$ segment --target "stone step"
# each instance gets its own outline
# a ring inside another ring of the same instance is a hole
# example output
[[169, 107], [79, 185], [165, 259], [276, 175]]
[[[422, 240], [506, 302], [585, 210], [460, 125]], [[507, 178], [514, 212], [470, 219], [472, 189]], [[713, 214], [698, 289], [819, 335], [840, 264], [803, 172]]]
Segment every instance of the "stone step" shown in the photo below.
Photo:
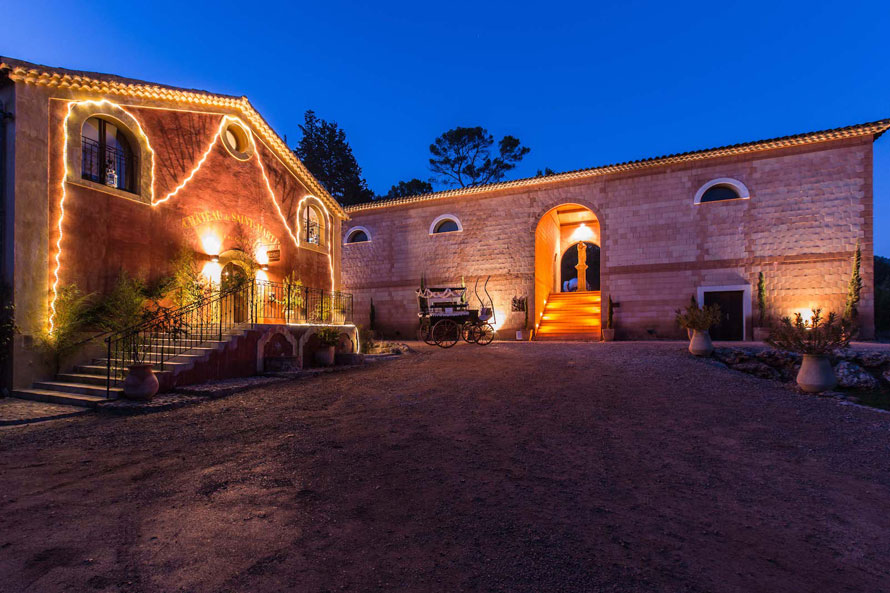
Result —
[[[61, 373], [56, 376], [56, 381], [72, 383], [83, 383], [93, 385], [106, 385], [107, 377], [107, 371], [106, 367], [83, 367], [75, 368], [74, 372], [66, 373]], [[155, 375], [161, 376], [170, 374], [170, 371], [154, 371]], [[78, 372], [80, 369], [87, 369], [87, 372]], [[112, 380], [115, 380], [113, 375]]]
[[164, 352], [168, 353], [173, 352], [178, 352], [198, 354], [203, 354], [217, 349], [215, 347], [202, 345], [194, 346], [155, 345], [151, 349], [152, 353]]
[[535, 335], [535, 341], [600, 341], [601, 337], [601, 333], [599, 331], [593, 332], [580, 332], [558, 333], [541, 333], [539, 330]]
[[600, 336], [600, 328], [593, 330], [587, 328], [567, 329], [551, 329], [539, 328], [536, 332], [536, 336], [562, 336], [583, 335]]
[[[59, 381], [38, 381], [33, 384], [32, 389], [78, 395], [94, 396], [104, 398], [106, 395], [106, 389], [104, 385], [96, 385], [84, 383], [67, 382]], [[123, 388], [118, 387], [110, 389], [113, 392], [121, 392]]]
[[[44, 389], [33, 388], [27, 389], [14, 390], [12, 393], [13, 397], [26, 400], [82, 407], [94, 408], [103, 402], [110, 401], [105, 396], [104, 390], [101, 396], [77, 394]], [[116, 390], [111, 393], [113, 399], [119, 397], [121, 390]]]
[[[179, 367], [186, 367], [193, 361], [189, 359], [202, 359], [204, 356], [200, 354], [193, 355], [187, 354], [176, 355], [175, 359], [167, 360], [163, 363], [165, 370], [175, 370]], [[130, 361], [124, 361], [120, 359], [112, 359], [113, 367], [126, 369], [130, 365]], [[94, 359], [91, 364], [105, 367], [107, 364], [107, 359]], [[155, 363], [148, 359], [150, 363], [159, 368], [161, 363]], [[169, 365], [170, 369], [166, 369]]]
[[601, 321], [599, 317], [600, 316], [582, 315], [545, 314], [541, 318], [541, 324], [548, 323], [568, 323], [591, 324], [599, 324]]

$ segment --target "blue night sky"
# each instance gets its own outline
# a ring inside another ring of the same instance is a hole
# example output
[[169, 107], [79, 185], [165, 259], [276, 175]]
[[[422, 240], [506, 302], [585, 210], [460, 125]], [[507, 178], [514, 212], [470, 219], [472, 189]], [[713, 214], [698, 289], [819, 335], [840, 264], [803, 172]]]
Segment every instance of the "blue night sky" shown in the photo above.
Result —
[[[552, 2], [283, 2], [279, 3], [99, 2], [48, 2], [15, 0], [4, 4], [0, 54], [55, 66], [112, 73], [156, 82], [248, 97], [274, 128], [294, 145], [304, 109], [343, 126], [371, 188], [381, 194], [400, 179], [428, 178], [428, 146], [438, 134], [457, 125], [486, 127], [497, 136], [513, 134], [533, 150], [510, 177], [526, 177], [547, 166], [560, 171], [890, 118], [890, 4], [880, 0], [857, 2]], [[890, 257], [890, 133], [875, 144], [875, 252]]]

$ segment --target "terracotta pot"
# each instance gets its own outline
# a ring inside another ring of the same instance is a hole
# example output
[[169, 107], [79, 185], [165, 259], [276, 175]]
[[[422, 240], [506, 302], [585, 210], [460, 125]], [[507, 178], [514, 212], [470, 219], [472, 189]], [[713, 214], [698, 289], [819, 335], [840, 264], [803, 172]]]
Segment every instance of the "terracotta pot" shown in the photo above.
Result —
[[763, 342], [768, 338], [771, 332], [769, 327], [754, 327], [753, 330], [753, 337], [754, 341]]
[[694, 330], [687, 328], [687, 335], [689, 340], [691, 340], [693, 338]]
[[322, 346], [314, 353], [315, 362], [320, 366], [333, 366], [335, 359], [335, 346]]
[[603, 328], [602, 331], [602, 338], [604, 342], [609, 342], [614, 341], [615, 333], [615, 328]]
[[693, 335], [688, 348], [689, 352], [696, 356], [710, 356], [714, 349], [710, 336], [708, 331], [693, 330]]
[[833, 369], [827, 356], [804, 354], [801, 366], [796, 379], [798, 384], [801, 389], [807, 392], [812, 393], [820, 392], [832, 389], [837, 385], [837, 380]]
[[149, 364], [136, 364], [128, 367], [129, 372], [123, 383], [123, 392], [125, 397], [132, 400], [141, 401], [150, 401], [159, 390], [159, 383], [157, 378], [153, 372], [153, 365]]

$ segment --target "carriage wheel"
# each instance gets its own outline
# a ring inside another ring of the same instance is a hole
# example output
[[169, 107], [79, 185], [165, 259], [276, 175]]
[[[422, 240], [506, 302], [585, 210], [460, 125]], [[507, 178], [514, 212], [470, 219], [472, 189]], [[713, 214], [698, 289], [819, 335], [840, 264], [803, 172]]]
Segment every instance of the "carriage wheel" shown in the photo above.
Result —
[[443, 348], [449, 348], [455, 345], [461, 336], [461, 325], [450, 319], [444, 319], [437, 322], [433, 327], [432, 332], [432, 336], [435, 344]]
[[420, 328], [418, 330], [418, 338], [423, 341], [429, 345], [434, 345], [436, 344], [432, 336], [432, 329], [429, 318], [421, 318]]
[[476, 326], [475, 324], [469, 322], [465, 322], [461, 327], [461, 336], [465, 342], [470, 343], [474, 343], [475, 339], [474, 334]]
[[473, 337], [475, 342], [480, 345], [483, 346], [490, 344], [494, 338], [495, 330], [489, 323], [484, 323], [474, 327]]

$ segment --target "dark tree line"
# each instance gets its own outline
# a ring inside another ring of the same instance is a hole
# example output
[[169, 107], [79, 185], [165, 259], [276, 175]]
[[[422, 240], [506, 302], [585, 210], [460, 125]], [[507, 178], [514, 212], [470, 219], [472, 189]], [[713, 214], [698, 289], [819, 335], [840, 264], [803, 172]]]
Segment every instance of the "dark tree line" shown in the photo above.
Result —
[[[387, 199], [432, 193], [434, 182], [446, 187], [471, 187], [493, 183], [503, 180], [508, 172], [514, 169], [530, 150], [521, 144], [518, 138], [508, 135], [495, 142], [495, 137], [482, 127], [456, 127], [438, 136], [429, 147], [429, 167], [434, 176], [428, 180], [414, 179], [396, 182], [385, 195], [375, 196], [364, 178], [343, 130], [335, 123], [319, 118], [311, 109], [304, 113], [304, 123], [300, 125], [302, 136], [294, 152], [307, 168], [340, 204], [351, 205], [378, 199]], [[552, 174], [549, 167], [544, 174]]]

